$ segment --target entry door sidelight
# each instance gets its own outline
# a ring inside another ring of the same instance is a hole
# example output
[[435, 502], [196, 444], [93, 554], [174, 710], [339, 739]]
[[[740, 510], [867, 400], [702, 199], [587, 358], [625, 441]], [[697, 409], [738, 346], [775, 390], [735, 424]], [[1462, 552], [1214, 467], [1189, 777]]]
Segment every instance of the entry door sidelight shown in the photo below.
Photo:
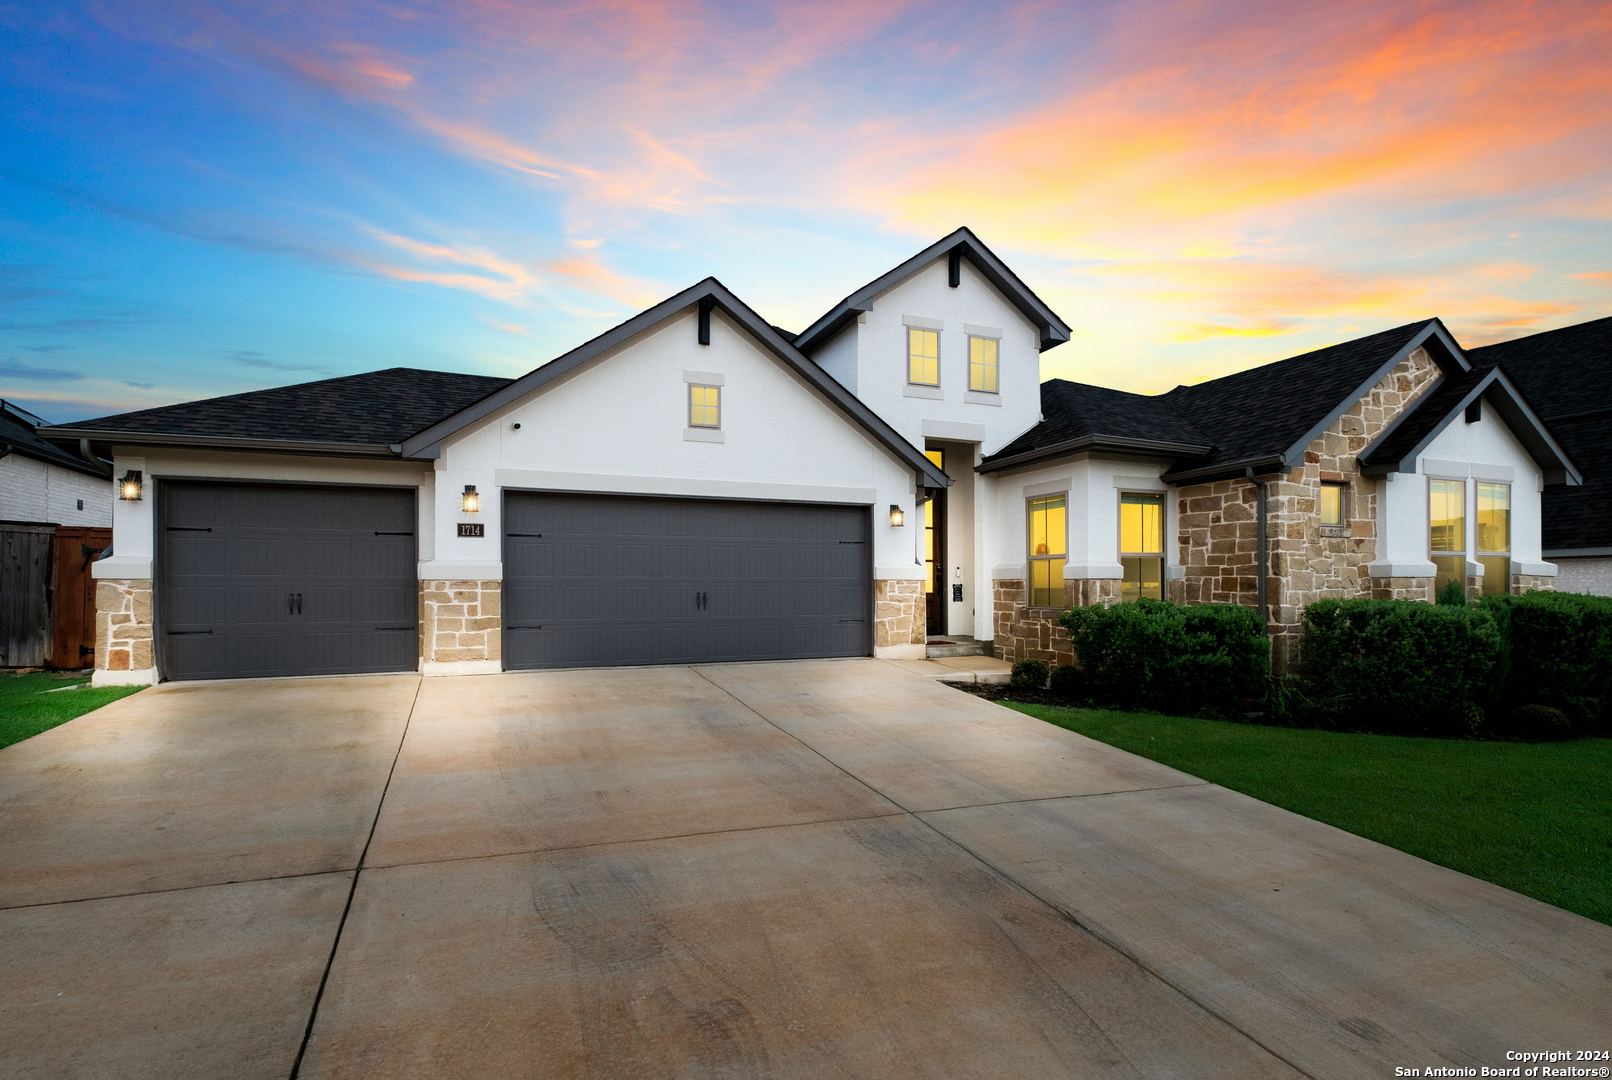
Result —
[[[947, 553], [946, 488], [933, 491], [933, 497], [925, 503], [926, 598], [926, 623], [928, 635], [944, 635], [948, 632]], [[945, 472], [945, 451], [938, 449], [925, 450], [925, 456], [941, 470]]]

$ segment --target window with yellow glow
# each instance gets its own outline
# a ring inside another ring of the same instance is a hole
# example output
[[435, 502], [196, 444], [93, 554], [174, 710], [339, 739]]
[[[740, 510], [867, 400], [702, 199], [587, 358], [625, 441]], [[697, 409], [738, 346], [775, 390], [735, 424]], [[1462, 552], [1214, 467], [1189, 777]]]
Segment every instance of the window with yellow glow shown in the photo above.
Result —
[[[934, 592], [936, 586], [935, 559], [935, 541], [934, 524], [935, 500], [929, 499], [924, 502], [925, 511], [926, 579], [925, 590], [926, 594]], [[944, 450], [925, 450], [925, 455], [936, 467], [944, 471]]]
[[1028, 503], [1029, 519], [1029, 602], [1031, 607], [1062, 607], [1064, 603], [1064, 570], [1066, 562], [1067, 522], [1066, 496], [1056, 495], [1030, 499]]
[[720, 428], [720, 387], [691, 385], [689, 387], [689, 425], [693, 427]]
[[1322, 483], [1318, 492], [1318, 504], [1319, 524], [1327, 526], [1342, 526], [1345, 522], [1345, 485], [1337, 483]]
[[915, 328], [908, 328], [909, 340], [909, 383], [938, 386], [939, 380], [938, 355], [938, 331]]
[[1122, 581], [1122, 600], [1134, 600], [1142, 598], [1163, 599], [1163, 494], [1122, 493], [1120, 509], [1120, 553], [1123, 570]]
[[998, 393], [998, 341], [988, 338], [970, 337], [969, 388], [974, 391], [993, 393]]
[[1430, 550], [1431, 558], [1437, 568], [1435, 587], [1441, 588], [1450, 580], [1465, 581], [1466, 529], [1465, 507], [1466, 481], [1429, 479]]
[[1478, 482], [1477, 486], [1477, 560], [1484, 566], [1483, 589], [1484, 594], [1506, 593], [1510, 591], [1510, 485], [1502, 483]]

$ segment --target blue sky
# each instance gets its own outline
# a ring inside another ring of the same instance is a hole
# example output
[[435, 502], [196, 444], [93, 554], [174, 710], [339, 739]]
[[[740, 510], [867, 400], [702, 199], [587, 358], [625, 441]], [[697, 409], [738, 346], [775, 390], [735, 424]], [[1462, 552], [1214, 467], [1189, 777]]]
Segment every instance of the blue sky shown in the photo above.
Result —
[[112, 1], [0, 6], [0, 394], [57, 421], [398, 365], [516, 376], [706, 275], [716, 275], [775, 323], [799, 329], [847, 292], [958, 225], [969, 224], [1077, 329], [1072, 342], [1044, 356], [1043, 373], [1151, 393], [1435, 314], [1472, 345], [1612, 312], [1612, 12], [1605, 4], [1359, 3], [1330, 9], [1259, 3], [1053, 4], [347, 3], [263, 5]]

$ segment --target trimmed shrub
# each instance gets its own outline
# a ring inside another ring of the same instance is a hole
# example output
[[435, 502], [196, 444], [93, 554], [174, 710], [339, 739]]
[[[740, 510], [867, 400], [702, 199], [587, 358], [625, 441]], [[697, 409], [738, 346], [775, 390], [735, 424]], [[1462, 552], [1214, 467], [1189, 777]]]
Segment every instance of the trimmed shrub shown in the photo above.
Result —
[[1049, 678], [1049, 669], [1046, 663], [1037, 659], [1024, 659], [1015, 663], [1011, 669], [1010, 680], [1011, 686], [1018, 689], [1040, 690], [1046, 686]]
[[1088, 692], [1087, 680], [1083, 671], [1075, 665], [1065, 664], [1054, 668], [1050, 674], [1049, 689], [1053, 695], [1068, 700], [1077, 700], [1085, 698]]
[[1501, 634], [1488, 610], [1467, 606], [1432, 605], [1415, 600], [1325, 600], [1309, 605], [1304, 612], [1303, 669], [1311, 700], [1327, 702], [1337, 721], [1354, 728], [1390, 733], [1468, 735], [1483, 721], [1483, 704], [1489, 700], [1501, 647]]
[[1448, 580], [1437, 591], [1435, 601], [1437, 605], [1465, 607], [1469, 604], [1465, 584], [1461, 579], [1453, 578]]
[[1612, 598], [1552, 592], [1535, 592], [1519, 595], [1485, 596], [1480, 607], [1495, 617], [1502, 640], [1501, 668], [1497, 675], [1497, 698], [1511, 708], [1527, 704], [1543, 704], [1563, 711], [1577, 736], [1607, 733], [1609, 724], [1603, 704], [1612, 700]]
[[1525, 704], [1512, 709], [1507, 719], [1507, 727], [1504, 733], [1523, 739], [1541, 741], [1565, 739], [1572, 734], [1572, 723], [1562, 710], [1541, 704]]
[[1221, 604], [1181, 606], [1162, 601], [1147, 599], [1104, 607], [1073, 607], [1059, 621], [1069, 634], [1091, 697], [1105, 704], [1190, 715], [1205, 712], [1223, 715], [1238, 712], [1244, 700], [1264, 698], [1269, 681], [1269, 647], [1258, 613], [1250, 608]]

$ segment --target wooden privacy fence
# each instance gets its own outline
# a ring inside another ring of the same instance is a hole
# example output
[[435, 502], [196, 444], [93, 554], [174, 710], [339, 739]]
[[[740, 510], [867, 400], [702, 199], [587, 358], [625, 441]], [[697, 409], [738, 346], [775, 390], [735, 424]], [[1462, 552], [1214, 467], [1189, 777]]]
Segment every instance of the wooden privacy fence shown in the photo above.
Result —
[[0, 667], [46, 667], [76, 669], [93, 664], [95, 625], [95, 585], [89, 565], [111, 545], [111, 529], [59, 526], [46, 523], [0, 522]]

